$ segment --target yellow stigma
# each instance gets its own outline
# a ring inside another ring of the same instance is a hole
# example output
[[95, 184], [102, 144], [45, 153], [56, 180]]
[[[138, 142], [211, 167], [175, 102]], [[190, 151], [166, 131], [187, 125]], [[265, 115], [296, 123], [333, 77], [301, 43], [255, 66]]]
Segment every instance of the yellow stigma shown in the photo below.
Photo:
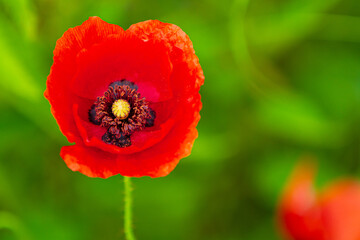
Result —
[[130, 105], [126, 100], [122, 99], [119, 99], [115, 101], [112, 106], [112, 112], [114, 115], [116, 117], [122, 120], [127, 118], [130, 112]]

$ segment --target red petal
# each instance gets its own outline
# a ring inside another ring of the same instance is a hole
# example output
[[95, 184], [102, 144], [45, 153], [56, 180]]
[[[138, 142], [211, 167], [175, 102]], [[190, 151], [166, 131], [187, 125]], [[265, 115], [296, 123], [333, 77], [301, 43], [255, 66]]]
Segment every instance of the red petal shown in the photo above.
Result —
[[76, 75], [71, 83], [71, 87], [74, 93], [82, 97], [93, 99], [103, 95], [111, 83], [124, 79], [135, 83], [138, 87], [139, 93], [149, 101], [164, 101], [172, 98], [172, 92], [169, 80], [172, 68], [166, 48], [162, 44], [151, 42], [144, 42], [136, 38], [127, 38], [105, 41], [100, 44], [93, 47], [88, 51], [81, 54], [78, 59], [78, 63], [79, 67]]
[[124, 176], [135, 177], [147, 176], [156, 177], [162, 176], [164, 171], [169, 172], [176, 166], [177, 162], [166, 163], [161, 165], [157, 162], [153, 163], [147, 159], [143, 159], [135, 158], [131, 155], [118, 155], [107, 153], [105, 153], [98, 149], [76, 144], [77, 145], [63, 147], [60, 154], [69, 168], [74, 171], [78, 171], [90, 177], [94, 177], [107, 178], [114, 175], [119, 174]]
[[166, 45], [170, 53], [170, 58], [173, 65], [173, 73], [171, 76], [171, 84], [175, 94], [178, 96], [182, 95], [186, 95], [194, 91], [198, 91], [204, 80], [203, 72], [200, 66], [199, 61], [196, 55], [191, 41], [187, 35], [176, 25], [167, 23], [163, 23], [157, 20], [151, 20], [143, 22], [132, 25], [128, 30], [127, 28], [126, 33], [131, 34], [136, 37], [142, 39], [143, 41], [154, 40], [161, 42]]
[[124, 176], [137, 177], [145, 176], [156, 177], [164, 176], [171, 172], [175, 167], [180, 159], [189, 155], [194, 141], [197, 136], [196, 125], [200, 118], [199, 113], [201, 106], [199, 93], [193, 97], [183, 100], [184, 105], [178, 114], [183, 117], [180, 122], [174, 126], [161, 142], [145, 150], [131, 154], [115, 154], [104, 151], [100, 149], [79, 144], [62, 148], [61, 155], [71, 170], [75, 171], [79, 171], [84, 174], [91, 177], [97, 177], [106, 178], [116, 174], [120, 174]]
[[68, 139], [68, 141], [73, 142], [79, 138], [79, 134], [75, 125], [74, 119], [72, 117], [72, 110], [73, 98], [71, 93], [69, 90], [69, 83], [75, 74], [77, 67], [76, 59], [78, 54], [82, 51], [84, 51], [93, 45], [109, 38], [119, 37], [124, 34], [124, 30], [120, 27], [116, 25], [106, 23], [97, 17], [91, 17], [81, 25], [66, 31], [62, 37], [57, 41], [54, 53], [54, 62], [47, 80], [47, 88], [44, 95], [50, 102], [52, 112], [59, 125], [62, 132]]

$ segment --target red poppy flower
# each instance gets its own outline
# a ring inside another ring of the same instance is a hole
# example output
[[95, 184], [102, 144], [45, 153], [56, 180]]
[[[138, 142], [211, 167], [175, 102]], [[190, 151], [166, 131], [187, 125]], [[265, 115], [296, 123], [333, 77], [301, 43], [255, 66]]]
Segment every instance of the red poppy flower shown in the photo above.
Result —
[[283, 229], [289, 239], [300, 240], [360, 240], [360, 183], [354, 180], [348, 179], [339, 180], [331, 183], [327, 188], [319, 194], [315, 192], [313, 184], [314, 178], [314, 166], [308, 163], [301, 163], [295, 170], [282, 197], [279, 207], [279, 218]]
[[47, 80], [47, 87], [45, 94], [51, 105], [51, 110], [62, 132], [73, 145], [63, 147], [60, 154], [71, 170], [80, 172], [88, 176], [105, 178], [117, 174], [132, 177], [148, 176], [155, 177], [165, 176], [174, 169], [180, 159], [189, 155], [194, 141], [197, 136], [196, 126], [200, 118], [199, 112], [201, 108], [199, 90], [204, 80], [203, 73], [189, 37], [177, 26], [155, 20], [151, 20], [135, 24], [125, 31], [119, 26], [107, 23], [96, 17], [91, 17], [81, 25], [66, 31], [56, 44], [54, 52], [54, 62]]

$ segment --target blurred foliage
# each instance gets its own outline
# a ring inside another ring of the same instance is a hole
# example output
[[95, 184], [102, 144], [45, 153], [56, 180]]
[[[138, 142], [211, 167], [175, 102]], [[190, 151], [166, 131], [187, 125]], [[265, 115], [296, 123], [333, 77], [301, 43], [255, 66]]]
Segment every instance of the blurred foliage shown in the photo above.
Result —
[[203, 103], [202, 118], [199, 124], [199, 137], [194, 146], [192, 155], [181, 161], [175, 171], [165, 178], [151, 179], [146, 177], [134, 180], [135, 230], [138, 239], [179, 239], [236, 240], [281, 239], [277, 231], [275, 220], [277, 199], [295, 163], [304, 155], [311, 155], [319, 160], [319, 187], [334, 178], [346, 175], [360, 176], [360, 27], [360, 2], [356, 0], [223, 0], [176, 1], [114, 0], [95, 1], [49, 0], [0, 0], [0, 239], [73, 240], [86, 239], [123, 239], [122, 218], [122, 176], [115, 176], [106, 180], [89, 178], [69, 170], [59, 156], [60, 147], [67, 144], [50, 112], [49, 105], [42, 95], [52, 61], [52, 53], [57, 39], [69, 28], [80, 24], [90, 16], [100, 16], [103, 20], [128, 28], [131, 24], [148, 19], [157, 19], [179, 25], [191, 38], [207, 79], [201, 90]]

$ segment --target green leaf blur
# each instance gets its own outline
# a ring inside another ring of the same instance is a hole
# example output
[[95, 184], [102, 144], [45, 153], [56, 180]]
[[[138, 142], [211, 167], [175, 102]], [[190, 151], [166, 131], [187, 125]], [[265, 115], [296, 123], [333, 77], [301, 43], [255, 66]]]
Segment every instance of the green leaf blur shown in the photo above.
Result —
[[69, 28], [80, 24], [90, 16], [98, 16], [110, 23], [118, 24], [125, 29], [134, 23], [151, 19], [177, 24], [190, 36], [205, 74], [205, 84], [201, 90], [203, 105], [202, 118], [198, 126], [199, 134], [191, 155], [182, 161], [168, 177], [153, 179], [146, 177], [134, 180], [134, 230], [138, 240], [237, 240], [281, 239], [275, 219], [277, 201], [290, 172], [301, 157], [311, 155], [319, 161], [319, 175], [317, 183], [320, 187], [335, 178], [346, 175], [360, 177], [360, 2], [356, 0], [185, 0], [181, 1], [109, 0], [100, 1], [46, 0], [0, 0], [0, 240], [91, 240], [124, 239], [122, 216], [123, 212], [122, 177], [116, 176], [106, 179], [93, 179], [69, 170], [59, 156], [61, 146], [69, 144], [61, 133], [50, 111], [50, 106], [43, 96], [46, 79], [52, 64], [52, 53], [56, 41]]

